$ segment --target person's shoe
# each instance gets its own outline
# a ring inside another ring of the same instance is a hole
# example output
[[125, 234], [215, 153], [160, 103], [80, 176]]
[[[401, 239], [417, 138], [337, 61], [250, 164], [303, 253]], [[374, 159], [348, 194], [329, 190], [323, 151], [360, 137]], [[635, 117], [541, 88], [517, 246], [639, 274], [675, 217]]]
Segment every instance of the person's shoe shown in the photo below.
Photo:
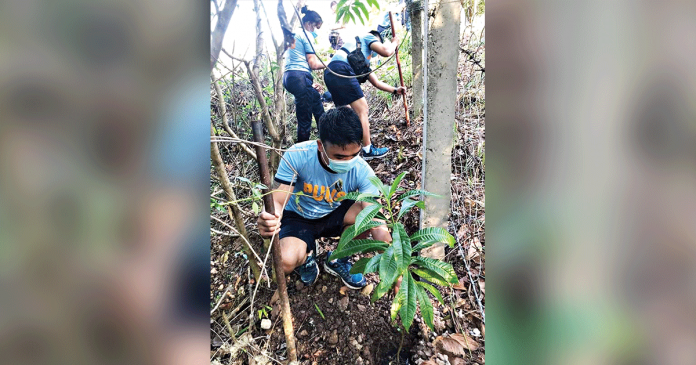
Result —
[[317, 263], [314, 258], [313, 252], [307, 255], [305, 263], [298, 267], [293, 270], [298, 273], [300, 277], [301, 282], [306, 286], [310, 286], [315, 282], [318, 277], [319, 272], [319, 268]]
[[363, 149], [361, 152], [363, 159], [367, 161], [372, 159], [385, 157], [385, 156], [389, 150], [389, 148], [387, 147], [377, 148], [373, 145], [370, 146], [370, 151], [366, 153]]
[[332, 275], [337, 276], [341, 279], [346, 286], [352, 289], [359, 289], [366, 286], [366, 280], [362, 274], [350, 274], [350, 270], [352, 266], [349, 262], [347, 257], [338, 260], [328, 261], [332, 251], [327, 252], [327, 258], [324, 262], [324, 268], [326, 272]]

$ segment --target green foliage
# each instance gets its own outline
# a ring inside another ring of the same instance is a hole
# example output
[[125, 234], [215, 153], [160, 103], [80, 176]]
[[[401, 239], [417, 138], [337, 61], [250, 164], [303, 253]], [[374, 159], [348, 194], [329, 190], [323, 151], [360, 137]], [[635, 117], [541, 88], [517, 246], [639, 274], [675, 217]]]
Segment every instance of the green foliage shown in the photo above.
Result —
[[258, 315], [259, 319], [266, 318], [267, 318], [271, 310], [272, 312], [272, 307], [265, 305], [265, 306], [258, 310]]
[[[351, 21], [357, 24], [356, 17], [360, 20], [361, 24], [365, 26], [365, 21], [369, 19], [369, 12], [367, 6], [360, 0], [341, 0], [337, 3], [336, 14], [336, 22], [347, 23]], [[378, 9], [380, 8], [377, 0], [366, 0], [367, 5]]]
[[[442, 303], [443, 299], [438, 290], [430, 284], [416, 280], [415, 275], [441, 286], [450, 286], [459, 282], [452, 265], [439, 260], [412, 255], [441, 241], [454, 248], [455, 238], [442, 227], [426, 227], [409, 236], [400, 220], [409, 211], [415, 207], [424, 209], [424, 202], [415, 198], [421, 195], [438, 196], [422, 190], [411, 190], [405, 191], [399, 186], [407, 172], [403, 172], [389, 185], [385, 185], [376, 177], [369, 178], [370, 182], [377, 188], [380, 194], [358, 193], [350, 193], [341, 199], [349, 199], [371, 203], [357, 215], [355, 224], [347, 228], [343, 233], [338, 245], [331, 255], [331, 260], [350, 256], [359, 253], [377, 252], [376, 256], [360, 258], [352, 267], [351, 273], [362, 273], [379, 272], [380, 282], [373, 292], [371, 300], [375, 302], [395, 287], [401, 277], [399, 289], [392, 302], [390, 314], [393, 321], [398, 314], [404, 327], [408, 332], [416, 312], [419, 307], [425, 323], [433, 329], [433, 307], [427, 292], [429, 292]], [[384, 224], [391, 231], [392, 243], [371, 239], [354, 239], [361, 233]], [[380, 218], [384, 221], [375, 220]]]

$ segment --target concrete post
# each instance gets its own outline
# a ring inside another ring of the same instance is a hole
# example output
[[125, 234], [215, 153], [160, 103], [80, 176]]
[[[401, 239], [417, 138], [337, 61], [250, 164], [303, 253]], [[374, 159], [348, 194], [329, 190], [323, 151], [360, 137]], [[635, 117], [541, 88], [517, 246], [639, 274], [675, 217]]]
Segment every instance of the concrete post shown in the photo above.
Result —
[[[451, 196], [451, 153], [453, 145], [457, 78], [457, 69], [459, 50], [459, 35], [461, 3], [447, 0], [437, 2], [433, 21], [427, 39], [427, 43], [426, 112], [424, 119], [423, 165], [422, 184], [423, 189], [442, 196], [443, 198], [425, 198], [426, 208], [421, 215], [421, 227], [440, 227], [447, 228]], [[444, 244], [437, 244], [422, 252], [425, 257], [444, 258]]]
[[412, 87], [413, 95], [412, 104], [413, 118], [415, 119], [421, 115], [423, 108], [423, 76], [422, 72], [423, 54], [423, 34], [422, 17], [423, 13], [422, 8], [423, 6], [420, 0], [409, 2], [409, 8], [411, 20], [412, 50], [412, 68], [413, 82]]

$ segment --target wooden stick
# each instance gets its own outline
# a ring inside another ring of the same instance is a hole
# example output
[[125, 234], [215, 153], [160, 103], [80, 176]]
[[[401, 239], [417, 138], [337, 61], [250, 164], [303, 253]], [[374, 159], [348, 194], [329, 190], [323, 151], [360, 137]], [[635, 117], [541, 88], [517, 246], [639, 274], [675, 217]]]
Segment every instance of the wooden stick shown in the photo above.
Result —
[[[404, 83], [403, 78], [400, 62], [398, 55], [398, 45], [395, 51], [395, 56], [399, 73], [401, 86], [404, 87]], [[403, 97], [406, 121], [407, 126], [410, 126], [410, 118], [405, 94], [404, 92]], [[392, 35], [392, 40], [395, 34], [395, 30], [392, 13], [390, 10], [389, 15], [390, 20]]]
[[[274, 265], [280, 300], [284, 331], [286, 339], [288, 357], [291, 362], [297, 361], [297, 354], [291, 313], [287, 291], [285, 274], [281, 265], [281, 254], [278, 236], [274, 235], [271, 244]], [[267, 194], [270, 189], [271, 183], [266, 152], [260, 145], [255, 146], [261, 181], [267, 188], [263, 190], [265, 211], [273, 215], [275, 214], [275, 206], [273, 200], [272, 194]], [[259, 120], [252, 121], [252, 128], [254, 140], [258, 143], [264, 143], [262, 125]]]

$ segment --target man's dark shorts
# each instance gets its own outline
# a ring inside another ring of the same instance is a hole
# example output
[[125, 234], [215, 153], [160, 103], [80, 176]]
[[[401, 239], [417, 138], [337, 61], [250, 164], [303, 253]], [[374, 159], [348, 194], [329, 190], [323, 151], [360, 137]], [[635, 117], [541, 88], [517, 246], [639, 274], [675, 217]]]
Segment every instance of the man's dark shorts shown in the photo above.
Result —
[[[325, 69], [324, 76], [324, 80], [327, 87], [331, 94], [336, 107], [347, 105], [365, 96], [364, 95], [359, 83], [356, 78], [344, 78], [335, 75]], [[341, 75], [351, 76], [355, 76], [354, 71], [348, 63], [340, 61], [335, 61], [328, 64], [329, 69]]]
[[307, 253], [313, 250], [316, 256], [316, 240], [321, 237], [337, 237], [342, 234], [344, 225], [343, 224], [344, 216], [355, 201], [353, 200], [346, 200], [341, 202], [337, 208], [326, 216], [318, 219], [307, 219], [296, 213], [288, 210], [284, 210], [281, 220], [281, 229], [279, 235], [279, 240], [288, 237], [296, 237], [307, 243]]

